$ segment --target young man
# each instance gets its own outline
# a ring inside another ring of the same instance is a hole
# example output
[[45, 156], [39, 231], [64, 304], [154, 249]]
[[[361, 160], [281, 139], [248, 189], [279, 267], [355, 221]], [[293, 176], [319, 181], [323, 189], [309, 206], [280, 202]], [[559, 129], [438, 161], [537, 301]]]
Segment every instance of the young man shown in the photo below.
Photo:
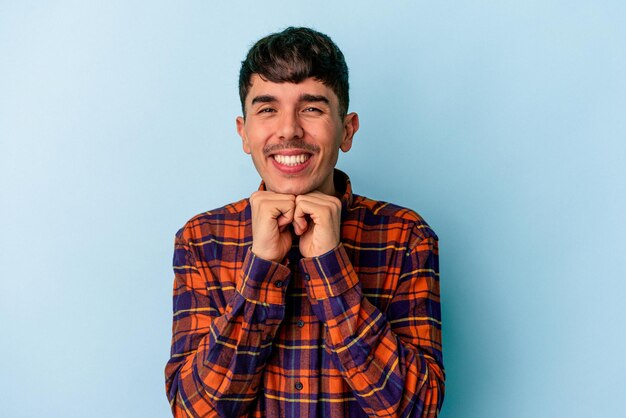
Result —
[[339, 149], [346, 153], [359, 126], [357, 113], [348, 113], [348, 70], [342, 53], [327, 35], [305, 28], [290, 28], [257, 41], [241, 66], [239, 86], [244, 117], [237, 117], [237, 130], [263, 181], [250, 198], [193, 217], [176, 235], [174, 261], [174, 315], [171, 358], [166, 367], [166, 388], [174, 416], [337, 417], [384, 416], [436, 417], [442, 404], [444, 391], [444, 374], [442, 360], [437, 237], [423, 219], [411, 210], [352, 194], [349, 177], [335, 168]]

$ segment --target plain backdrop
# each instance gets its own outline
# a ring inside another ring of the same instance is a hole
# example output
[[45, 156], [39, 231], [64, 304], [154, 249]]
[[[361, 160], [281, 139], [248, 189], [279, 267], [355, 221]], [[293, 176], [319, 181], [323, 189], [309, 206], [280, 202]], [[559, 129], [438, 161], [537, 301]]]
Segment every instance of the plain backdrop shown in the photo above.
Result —
[[235, 132], [235, 117], [241, 113], [236, 84], [239, 66], [248, 48], [260, 37], [292, 25], [307, 25], [329, 34], [343, 50], [351, 71], [351, 110], [359, 113], [362, 123], [351, 151], [340, 156], [338, 167], [350, 174], [356, 193], [414, 208], [425, 217], [440, 237], [444, 353], [448, 387], [441, 417], [626, 417], [625, 307], [626, 163], [626, 4], [621, 1], [329, 1], [305, 2], [113, 1], [0, 1], [0, 416], [10, 417], [167, 417], [170, 413], [164, 390], [164, 366], [168, 358], [171, 333], [172, 254], [174, 233], [193, 215], [250, 195], [260, 181]]

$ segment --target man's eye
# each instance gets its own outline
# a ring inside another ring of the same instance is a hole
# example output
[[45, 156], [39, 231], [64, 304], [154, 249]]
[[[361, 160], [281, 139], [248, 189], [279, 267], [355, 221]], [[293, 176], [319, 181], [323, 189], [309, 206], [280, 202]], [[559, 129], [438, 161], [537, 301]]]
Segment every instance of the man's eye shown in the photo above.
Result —
[[274, 109], [272, 108], [263, 108], [259, 110], [258, 113], [269, 113], [274, 112]]
[[306, 112], [315, 112], [320, 113], [322, 112], [321, 109], [314, 107], [308, 107], [303, 110]]

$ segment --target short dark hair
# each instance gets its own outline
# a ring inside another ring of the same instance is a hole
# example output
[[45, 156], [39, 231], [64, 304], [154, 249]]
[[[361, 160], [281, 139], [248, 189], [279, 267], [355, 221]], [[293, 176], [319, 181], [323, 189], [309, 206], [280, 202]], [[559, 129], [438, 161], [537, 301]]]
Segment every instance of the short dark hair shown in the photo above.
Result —
[[278, 83], [285, 82], [298, 83], [308, 78], [313, 77], [332, 89], [338, 99], [340, 116], [344, 117], [348, 110], [349, 98], [348, 68], [343, 54], [330, 37], [312, 29], [304, 27], [289, 27], [281, 32], [271, 34], [257, 41], [249, 51], [241, 66], [239, 77], [239, 91], [244, 117], [245, 115], [245, 100], [251, 86], [251, 79], [253, 74], [257, 74], [266, 80]]

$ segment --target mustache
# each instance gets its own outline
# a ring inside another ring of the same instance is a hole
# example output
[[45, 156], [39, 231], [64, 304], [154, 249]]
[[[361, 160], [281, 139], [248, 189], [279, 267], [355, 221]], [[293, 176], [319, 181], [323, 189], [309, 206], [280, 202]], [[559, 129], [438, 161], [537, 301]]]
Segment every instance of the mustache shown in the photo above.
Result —
[[263, 153], [267, 156], [276, 152], [291, 149], [299, 149], [307, 151], [311, 153], [316, 153], [320, 150], [318, 146], [306, 143], [306, 142], [300, 139], [296, 139], [291, 141], [277, 144], [269, 145], [263, 148]]

